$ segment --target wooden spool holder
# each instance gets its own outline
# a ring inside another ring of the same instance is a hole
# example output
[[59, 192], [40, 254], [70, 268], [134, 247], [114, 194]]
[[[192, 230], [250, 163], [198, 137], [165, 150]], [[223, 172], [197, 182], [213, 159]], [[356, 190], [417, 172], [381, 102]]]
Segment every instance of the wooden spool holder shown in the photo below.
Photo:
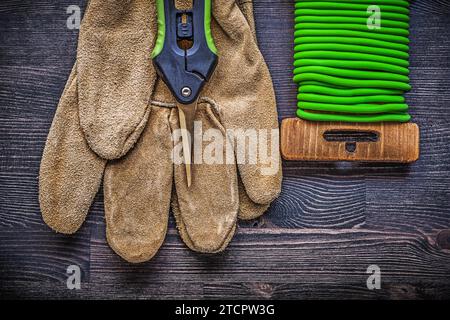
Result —
[[[283, 158], [287, 160], [310, 161], [350, 161], [373, 162], [402, 163], [412, 163], [419, 159], [419, 128], [417, 124], [411, 123], [372, 123], [368, 124], [331, 122], [314, 122], [294, 118], [284, 119], [281, 128], [281, 149]], [[326, 139], [327, 135], [340, 134], [367, 133], [377, 137], [375, 141], [332, 140]]]

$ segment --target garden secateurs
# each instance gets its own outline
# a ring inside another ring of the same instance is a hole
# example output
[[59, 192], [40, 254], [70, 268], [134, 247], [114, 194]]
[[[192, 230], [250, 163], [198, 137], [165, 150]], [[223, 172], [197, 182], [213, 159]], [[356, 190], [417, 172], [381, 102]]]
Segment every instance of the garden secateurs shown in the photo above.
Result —
[[174, 0], [156, 0], [158, 16], [158, 36], [155, 48], [152, 54], [153, 62], [158, 73], [171, 91], [176, 100], [179, 113], [180, 128], [182, 133], [183, 155], [185, 163], [188, 188], [192, 182], [191, 166], [192, 160], [194, 121], [200, 92], [213, 73], [218, 61], [217, 51], [211, 33], [210, 25], [211, 19], [211, 0], [193, 0], [193, 7], [189, 10], [177, 10]]

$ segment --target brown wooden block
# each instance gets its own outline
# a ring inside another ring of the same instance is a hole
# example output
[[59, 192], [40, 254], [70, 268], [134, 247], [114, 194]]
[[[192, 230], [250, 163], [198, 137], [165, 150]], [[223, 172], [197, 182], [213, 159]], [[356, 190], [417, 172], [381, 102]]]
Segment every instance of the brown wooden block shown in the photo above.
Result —
[[[282, 121], [281, 134], [281, 147], [283, 158], [287, 160], [312, 161], [354, 161], [411, 163], [419, 159], [419, 128], [417, 124], [411, 123], [372, 123], [368, 124], [360, 123], [318, 122], [307, 121], [296, 118], [289, 118]], [[357, 139], [359, 133], [361, 139]], [[351, 136], [349, 140], [346, 136]]]

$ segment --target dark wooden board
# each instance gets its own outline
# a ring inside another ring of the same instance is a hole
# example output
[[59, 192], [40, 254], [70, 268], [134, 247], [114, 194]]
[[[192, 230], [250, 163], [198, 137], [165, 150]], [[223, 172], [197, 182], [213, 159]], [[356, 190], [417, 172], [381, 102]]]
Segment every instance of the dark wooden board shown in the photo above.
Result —
[[[39, 162], [56, 106], [75, 58], [77, 31], [66, 29], [66, 8], [70, 5], [85, 6], [85, 1], [2, 0], [0, 7], [0, 298], [154, 298], [158, 299], [177, 298], [289, 298], [450, 298], [450, 237], [446, 232], [450, 226], [450, 0], [416, 0], [411, 3], [411, 77], [413, 89], [407, 96], [415, 122], [421, 126], [421, 159], [411, 166], [395, 164], [285, 162], [283, 192], [265, 216], [255, 221], [242, 223], [234, 240], [225, 252], [214, 257], [190, 252], [179, 239], [172, 218], [167, 240], [155, 259], [142, 265], [130, 265], [116, 256], [106, 244], [101, 192], [97, 197], [87, 221], [75, 236], [57, 235], [44, 225], [40, 215], [37, 192]], [[291, 79], [293, 31], [293, 1], [254, 0], [260, 46], [271, 70], [277, 95], [280, 120], [294, 116], [296, 108], [296, 86]], [[66, 268], [74, 264], [80, 266], [83, 274], [82, 290], [72, 292], [66, 288]], [[373, 264], [380, 266], [382, 273], [382, 289], [371, 291], [366, 288], [367, 267]]]

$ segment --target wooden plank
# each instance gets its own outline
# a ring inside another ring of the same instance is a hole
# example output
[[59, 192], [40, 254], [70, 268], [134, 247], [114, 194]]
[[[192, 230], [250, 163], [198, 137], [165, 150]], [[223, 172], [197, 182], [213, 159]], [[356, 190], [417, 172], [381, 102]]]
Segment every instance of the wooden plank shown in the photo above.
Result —
[[364, 176], [360, 175], [332, 175], [303, 173], [299, 170], [294, 173], [290, 172], [285, 172], [283, 182], [282, 193], [277, 201], [274, 202], [267, 214], [260, 219], [259, 226], [263, 225], [266, 228], [316, 228], [337, 229], [358, 227], [363, 225], [365, 221], [366, 190]]
[[[48, 232], [52, 232], [44, 224], [40, 211], [38, 197], [38, 169], [35, 164], [31, 173], [23, 169], [16, 166], [10, 168], [10, 172], [4, 172], [0, 174], [0, 227], [14, 229], [19, 228], [40, 229], [44, 228]], [[90, 211], [84, 226], [89, 226], [104, 222], [103, 193], [102, 188], [97, 195]], [[20, 166], [26, 167], [27, 162], [21, 162]]]
[[190, 252], [181, 241], [175, 229], [170, 231], [164, 245], [153, 261], [138, 265], [132, 265], [121, 260], [103, 241], [104, 236], [96, 235], [97, 239], [91, 245], [91, 280], [102, 279], [114, 282], [124, 278], [127, 274], [132, 275], [131, 282], [170, 281], [175, 275], [179, 281], [207, 282], [219, 280], [233, 282], [271, 282], [284, 283], [297, 282], [314, 283], [335, 282], [343, 285], [358, 282], [361, 286], [365, 286], [367, 266], [375, 263], [385, 270], [386, 281], [411, 281], [418, 276], [424, 282], [440, 279], [445, 283], [449, 283], [448, 274], [450, 270], [450, 256], [447, 251], [430, 242], [428, 237], [420, 236], [414, 233], [396, 233], [358, 229], [329, 230], [317, 229], [302, 230], [298, 229], [291, 230], [287, 229], [275, 230], [268, 229], [246, 230], [240, 229], [230, 247], [224, 253], [217, 255], [207, 255]]
[[240, 299], [244, 300], [251, 299], [311, 300], [321, 299], [342, 300], [353, 299], [357, 300], [366, 299], [401, 299], [405, 300], [420, 299], [434, 299], [450, 295], [450, 289], [446, 286], [439, 283], [434, 283], [429, 287], [424, 286], [419, 282], [409, 284], [395, 283], [385, 284], [383, 290], [369, 290], [359, 284], [343, 284], [333, 282], [316, 284], [304, 283], [289, 283], [281, 284], [277, 283], [257, 282], [239, 283], [217, 282], [205, 283], [204, 296], [207, 299]]
[[87, 1], [83, 0], [62, 0], [57, 2], [24, 0], [24, 1], [7, 0], [0, 3], [0, 41], [2, 44], [2, 65], [14, 66], [19, 69], [22, 67], [44, 67], [57, 69], [65, 66], [70, 68], [73, 63], [77, 45], [78, 29], [67, 29], [67, 19], [71, 15], [67, 13], [67, 8], [72, 5], [79, 6], [83, 13]]
[[0, 98], [2, 102], [2, 110], [1, 117], [3, 122], [1, 127], [3, 132], [16, 133], [9, 128], [14, 128], [21, 122], [28, 121], [28, 125], [32, 126], [35, 130], [40, 129], [44, 137], [44, 141], [49, 130], [52, 119], [72, 66], [70, 61], [67, 66], [54, 69], [49, 67], [35, 66], [16, 66], [0, 65]]
[[366, 177], [366, 183], [367, 193], [366, 218], [367, 226], [376, 229], [392, 230], [393, 232], [404, 231], [416, 232], [429, 235], [435, 239], [438, 232], [449, 228], [450, 224], [450, 179], [449, 175], [440, 176], [436, 175], [432, 177], [426, 176], [422, 173], [413, 173], [409, 175], [393, 174], [388, 175], [384, 174], [376, 174]]
[[0, 283], [2, 283], [1, 290], [5, 283], [16, 281], [23, 282], [50, 282], [61, 283], [66, 287], [67, 275], [67, 268], [73, 264], [81, 268], [83, 281], [88, 281], [90, 274], [89, 262], [90, 254], [90, 233], [88, 228], [84, 228], [75, 235], [69, 236], [57, 234], [46, 227], [29, 229], [25, 228], [0, 228]]
[[[154, 261], [134, 266], [118, 258], [105, 243], [101, 232], [93, 235], [97, 240], [92, 241], [90, 251], [82, 249], [66, 237], [57, 236], [49, 237], [49, 233], [44, 230], [39, 232], [24, 229], [19, 232], [7, 231], [1, 233], [3, 257], [10, 257], [1, 261], [1, 276], [5, 297], [12, 297], [19, 294], [23, 298], [91, 298], [160, 298], [175, 297], [211, 298], [220, 296], [239, 298], [248, 293], [248, 298], [333, 298], [338, 294], [342, 298], [374, 298], [385, 297], [408, 298], [435, 298], [447, 293], [449, 288], [450, 256], [442, 249], [429, 242], [428, 238], [406, 233], [392, 233], [364, 230], [351, 230], [329, 231], [320, 230], [240, 231], [229, 249], [221, 255], [205, 255], [192, 253], [184, 246], [175, 232], [170, 232], [166, 243]], [[83, 277], [82, 291], [72, 292], [65, 288], [66, 269], [69, 264], [81, 265], [83, 272], [89, 270], [89, 275]], [[382, 271], [382, 291], [369, 291], [366, 286], [367, 267], [373, 264], [379, 265]], [[231, 289], [237, 285], [246, 290], [232, 294]], [[86, 254], [90, 254], [91, 269], [86, 269]], [[86, 243], [84, 236], [78, 243]]]
[[135, 283], [131, 286], [124, 280], [116, 283], [99, 281], [93, 282], [81, 282], [81, 290], [68, 290], [65, 283], [59, 283], [49, 282], [9, 281], [2, 284], [1, 299], [31, 299], [35, 300], [50, 299], [67, 300], [72, 299], [97, 300], [101, 299], [128, 300], [134, 299], [138, 300], [147, 299], [161, 300], [172, 299], [185, 299], [187, 296], [190, 299], [201, 299], [203, 296], [203, 283], [191, 283], [187, 286], [180, 286], [180, 283], [175, 280], [171, 282], [163, 282], [147, 283], [143, 284]]
[[139, 299], [151, 299], [160, 300], [189, 298], [195, 300], [213, 299], [246, 300], [258, 300], [279, 299], [285, 300], [312, 299], [434, 299], [450, 295], [448, 285], [437, 282], [425, 286], [420, 282], [409, 284], [386, 284], [384, 290], [369, 290], [358, 284], [343, 286], [339, 283], [310, 284], [306, 283], [287, 283], [283, 284], [266, 282], [224, 282], [216, 281], [205, 283], [188, 282], [181, 286], [179, 281], [161, 282], [127, 285], [123, 282], [113, 283], [81, 283], [81, 290], [68, 290], [62, 282], [61, 285], [51, 282], [28, 282], [10, 281], [2, 285], [2, 299], [56, 299], [60, 300], [73, 299], [85, 299], [89, 300], [108, 299], [122, 300]]

